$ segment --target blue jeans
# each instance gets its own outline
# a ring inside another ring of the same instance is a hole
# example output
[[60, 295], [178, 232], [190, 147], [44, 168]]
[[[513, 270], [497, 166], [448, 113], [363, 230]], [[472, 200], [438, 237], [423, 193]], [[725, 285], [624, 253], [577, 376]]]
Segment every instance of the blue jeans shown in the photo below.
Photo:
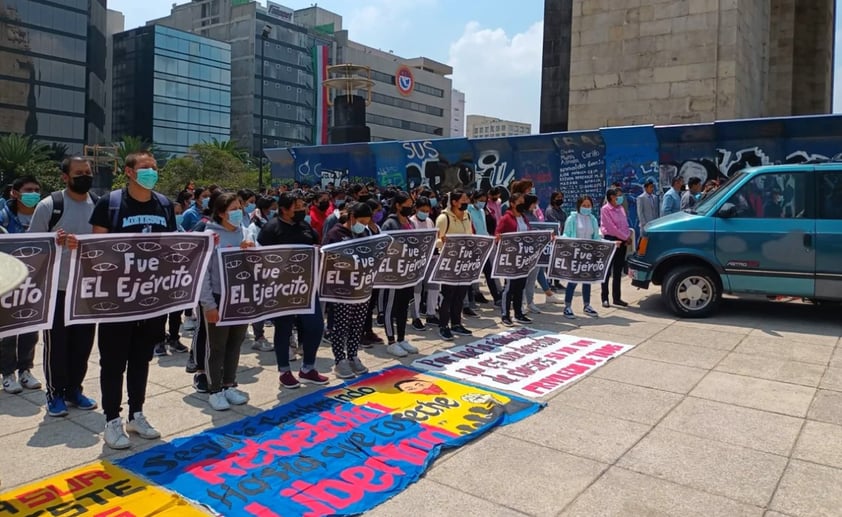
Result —
[[303, 349], [303, 369], [310, 369], [314, 367], [318, 348], [321, 341], [324, 329], [324, 321], [318, 297], [315, 304], [315, 314], [306, 314], [273, 318], [275, 328], [274, 337], [274, 345], [278, 368], [280, 372], [290, 371], [289, 356], [290, 339], [296, 318], [298, 318], [299, 343]]
[[[568, 308], [571, 304], [578, 283], [568, 282], [566, 287], [565, 298], [565, 304]], [[584, 304], [585, 306], [590, 305], [591, 288], [591, 284], [582, 284], [582, 293]]]

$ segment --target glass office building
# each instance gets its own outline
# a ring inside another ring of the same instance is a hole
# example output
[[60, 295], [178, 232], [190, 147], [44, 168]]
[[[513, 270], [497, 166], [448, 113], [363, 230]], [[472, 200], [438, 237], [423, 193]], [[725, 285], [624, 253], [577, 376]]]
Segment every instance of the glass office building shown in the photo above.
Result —
[[152, 142], [163, 155], [185, 155], [194, 143], [230, 140], [231, 85], [231, 50], [229, 44], [191, 33], [159, 25], [151, 25], [114, 35], [113, 124], [114, 139], [119, 139], [125, 136], [136, 136]]
[[18, 133], [31, 135], [46, 143], [56, 142], [67, 145], [71, 152], [81, 152], [84, 143], [101, 143], [105, 124], [105, 59], [106, 53], [104, 32], [106, 7], [105, 0], [64, 0], [60, 2], [44, 0], [0, 0], [0, 133]]

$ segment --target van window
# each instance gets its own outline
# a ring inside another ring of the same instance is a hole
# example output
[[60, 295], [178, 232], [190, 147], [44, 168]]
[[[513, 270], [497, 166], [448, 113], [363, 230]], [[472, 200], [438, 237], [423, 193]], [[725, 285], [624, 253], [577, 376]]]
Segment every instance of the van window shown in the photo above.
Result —
[[729, 200], [738, 210], [736, 217], [769, 219], [784, 218], [798, 218], [805, 217], [805, 212], [808, 208], [809, 182], [811, 175], [802, 173], [776, 173], [758, 175], [740, 188]]
[[829, 172], [821, 175], [819, 186], [819, 218], [824, 219], [829, 219], [842, 220], [842, 172]]

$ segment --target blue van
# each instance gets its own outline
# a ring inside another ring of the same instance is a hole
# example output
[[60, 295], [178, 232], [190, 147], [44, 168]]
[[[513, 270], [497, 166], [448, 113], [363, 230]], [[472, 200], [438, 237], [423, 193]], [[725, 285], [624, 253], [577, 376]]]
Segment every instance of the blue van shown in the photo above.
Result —
[[767, 166], [745, 169], [735, 174], [717, 190], [701, 201], [695, 208], [657, 219], [645, 227], [636, 252], [629, 260], [629, 272], [634, 286], [648, 290], [650, 283], [661, 286], [662, 296], [672, 312], [682, 317], [697, 318], [711, 315], [720, 304], [723, 293], [799, 297], [817, 302], [842, 300], [842, 163]]

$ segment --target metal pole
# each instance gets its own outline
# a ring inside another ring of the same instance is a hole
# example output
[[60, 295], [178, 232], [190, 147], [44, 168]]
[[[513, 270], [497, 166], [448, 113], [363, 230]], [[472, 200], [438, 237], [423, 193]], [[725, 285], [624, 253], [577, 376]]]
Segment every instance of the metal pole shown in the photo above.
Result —
[[266, 41], [267, 37], [264, 31], [261, 39], [260, 66], [260, 81], [261, 86], [260, 93], [260, 128], [259, 132], [260, 146], [260, 151], [259, 158], [260, 162], [259, 175], [259, 192], [263, 187], [264, 158], [263, 139], [264, 109], [265, 100], [264, 97], [264, 89], [265, 85], [264, 70], [265, 66], [264, 59], [264, 54]]

